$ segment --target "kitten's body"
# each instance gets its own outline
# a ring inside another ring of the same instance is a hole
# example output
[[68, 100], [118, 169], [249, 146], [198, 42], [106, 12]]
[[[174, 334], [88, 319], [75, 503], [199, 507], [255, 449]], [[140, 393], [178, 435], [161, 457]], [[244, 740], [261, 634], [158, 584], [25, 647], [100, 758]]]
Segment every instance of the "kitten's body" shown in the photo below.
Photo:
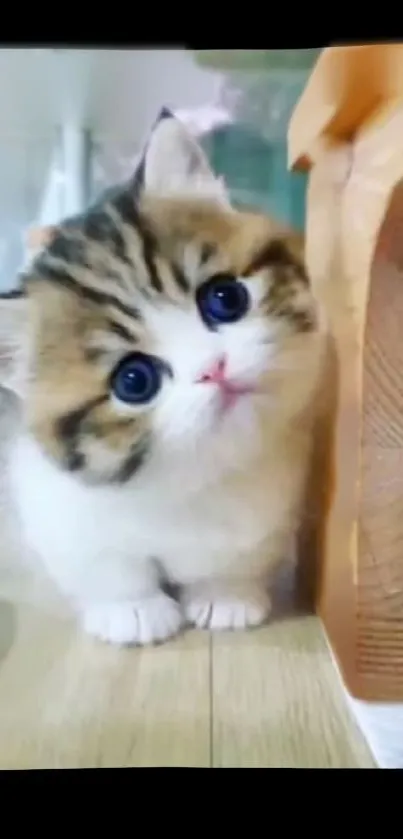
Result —
[[[241, 616], [234, 603], [226, 624], [246, 623], [244, 609], [250, 595], [252, 612], [263, 597], [262, 607], [269, 607], [265, 595], [270, 579], [269, 574], [287, 553], [297, 508], [309, 437], [307, 430], [296, 431], [288, 440], [283, 433], [267, 435], [266, 444], [238, 471], [226, 471], [212, 482], [201, 456], [173, 466], [171, 474], [165, 467], [145, 467], [138, 479], [122, 487], [77, 485], [76, 480], [50, 463], [32, 439], [21, 436], [13, 455], [13, 479], [29, 542], [44, 559], [51, 575], [73, 601], [84, 606], [137, 600], [147, 594], [160, 578], [188, 587], [199, 604], [200, 599], [207, 607], [217, 596], [221, 607], [218, 613], [209, 615], [210, 626], [219, 625], [222, 608], [232, 593], [241, 594]], [[118, 642], [131, 640], [131, 619], [128, 628], [119, 624], [119, 630], [108, 635]], [[151, 640], [152, 631], [147, 621], [142, 640]]]
[[[210, 206], [205, 197], [171, 203], [155, 198], [144, 212], [161, 249], [154, 258], [165, 288], [130, 289], [134, 266], [137, 285], [148, 281], [134, 246], [139, 232], [121, 226], [132, 267], [118, 287], [121, 310], [109, 298], [100, 301], [95, 283], [103, 251], [85, 250], [84, 274], [70, 268], [69, 227], [36, 265], [27, 286], [31, 309], [25, 356], [29, 373], [21, 387], [26, 421], [11, 455], [12, 482], [27, 540], [47, 565], [48, 571], [82, 614], [89, 632], [116, 643], [146, 643], [172, 636], [186, 620], [203, 627], [232, 628], [262, 623], [271, 607], [267, 590], [271, 572], [286, 553], [294, 530], [311, 441], [312, 408], [321, 367], [322, 340], [317, 311], [299, 260], [279, 246], [269, 222], [257, 216], [234, 214], [217, 195]], [[103, 392], [105, 377], [127, 347], [129, 329], [134, 328], [132, 343], [161, 358], [169, 371], [151, 412], [118, 404]], [[248, 277], [251, 312], [242, 322], [217, 330], [208, 329], [198, 314], [191, 293], [192, 286], [215, 271]], [[233, 376], [249, 383], [254, 390], [224, 409], [216, 386], [201, 384], [199, 373], [224, 354]], [[164, 580], [181, 586], [180, 604], [162, 591]], [[77, 300], [76, 277], [95, 290]], [[211, 178], [211, 194], [218, 187], [199, 159], [204, 184]], [[151, 146], [147, 153], [154, 168], [160, 152]], [[109, 273], [117, 272], [117, 261], [109, 254]], [[61, 271], [60, 287], [54, 284], [53, 268]], [[283, 284], [272, 284], [276, 264]], [[135, 308], [131, 323], [127, 304]], [[112, 314], [115, 326], [108, 332]], [[161, 188], [157, 177], [154, 192]]]

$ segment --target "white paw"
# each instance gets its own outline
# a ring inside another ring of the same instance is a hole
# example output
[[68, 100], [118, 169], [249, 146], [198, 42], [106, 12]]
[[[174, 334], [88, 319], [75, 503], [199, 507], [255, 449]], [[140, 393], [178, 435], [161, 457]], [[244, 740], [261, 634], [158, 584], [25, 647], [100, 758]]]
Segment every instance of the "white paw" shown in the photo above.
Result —
[[145, 645], [163, 641], [177, 634], [182, 624], [182, 615], [179, 605], [173, 600], [161, 592], [152, 597], [133, 603], [116, 603], [93, 606], [86, 610], [84, 614], [84, 627], [87, 633], [99, 638], [104, 641], [119, 645]]
[[213, 630], [242, 629], [262, 625], [271, 611], [271, 605], [269, 597], [263, 594], [259, 597], [244, 600], [233, 596], [214, 598], [196, 597], [185, 603], [185, 614], [188, 622], [200, 628]]

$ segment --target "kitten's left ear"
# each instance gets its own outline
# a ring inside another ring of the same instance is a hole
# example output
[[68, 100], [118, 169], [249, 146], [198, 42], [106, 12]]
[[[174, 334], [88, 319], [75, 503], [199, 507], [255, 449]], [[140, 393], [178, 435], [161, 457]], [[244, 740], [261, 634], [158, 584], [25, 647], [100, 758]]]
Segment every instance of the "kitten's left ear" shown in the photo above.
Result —
[[0, 386], [10, 390], [17, 394], [21, 393], [21, 363], [24, 351], [26, 329], [27, 325], [27, 299], [18, 291], [13, 291], [6, 293], [0, 294]]
[[179, 119], [174, 116], [167, 108], [163, 108], [160, 113], [152, 130], [135, 176], [135, 185], [139, 192], [166, 197], [204, 197], [229, 207], [230, 203], [228, 194], [222, 179], [216, 176], [209, 165], [206, 155], [199, 144]]

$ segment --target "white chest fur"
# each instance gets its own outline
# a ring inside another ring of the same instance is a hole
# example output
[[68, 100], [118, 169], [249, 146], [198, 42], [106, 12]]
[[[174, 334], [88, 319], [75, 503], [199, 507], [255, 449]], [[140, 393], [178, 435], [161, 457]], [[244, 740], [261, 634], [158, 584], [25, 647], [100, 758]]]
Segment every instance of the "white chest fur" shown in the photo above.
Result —
[[304, 457], [296, 457], [296, 446], [302, 446], [296, 439], [292, 447], [280, 441], [238, 473], [198, 487], [194, 477], [195, 463], [189, 462], [174, 474], [156, 479], [155, 473], [147, 473], [125, 486], [91, 487], [83, 485], [48, 461], [33, 441], [21, 436], [13, 451], [11, 461], [12, 483], [26, 538], [32, 548], [40, 555], [59, 584], [74, 595], [78, 581], [81, 590], [86, 578], [92, 581], [95, 568], [107, 586], [117, 562], [126, 565], [154, 558], [158, 560], [172, 579], [182, 584], [239, 568], [245, 563], [255, 566], [257, 571], [271, 562], [272, 554], [278, 554], [279, 544], [289, 532], [301, 481]]

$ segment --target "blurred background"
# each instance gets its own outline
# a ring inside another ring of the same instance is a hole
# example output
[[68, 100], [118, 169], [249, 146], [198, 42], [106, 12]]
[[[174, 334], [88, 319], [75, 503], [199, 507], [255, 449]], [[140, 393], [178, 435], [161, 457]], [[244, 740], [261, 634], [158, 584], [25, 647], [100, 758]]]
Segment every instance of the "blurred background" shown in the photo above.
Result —
[[214, 167], [226, 180], [235, 201], [267, 209], [300, 229], [304, 223], [305, 175], [286, 172], [286, 133], [288, 119], [320, 50], [213, 50], [191, 51], [183, 49], [114, 50], [32, 49], [0, 49], [0, 111], [3, 119], [0, 140], [0, 291], [13, 287], [26, 255], [24, 237], [29, 227], [57, 222], [63, 216], [80, 211], [107, 187], [128, 177], [133, 171], [147, 133], [162, 105], [170, 107], [200, 139]]

